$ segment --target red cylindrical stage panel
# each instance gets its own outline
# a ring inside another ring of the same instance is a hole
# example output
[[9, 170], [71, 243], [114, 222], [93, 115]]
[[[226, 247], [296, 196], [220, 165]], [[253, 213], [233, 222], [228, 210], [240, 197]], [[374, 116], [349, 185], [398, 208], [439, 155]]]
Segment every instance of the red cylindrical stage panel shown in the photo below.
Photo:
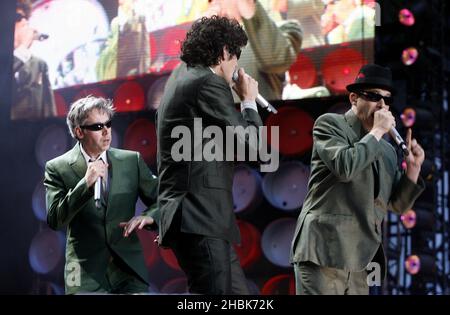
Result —
[[280, 274], [282, 275], [277, 275], [269, 279], [263, 286], [261, 293], [263, 295], [295, 295], [295, 279], [293, 275], [289, 274]]
[[138, 228], [137, 233], [140, 242], [142, 247], [146, 265], [149, 270], [153, 268], [160, 259], [159, 250], [157, 243], [153, 241], [157, 238], [157, 233], [153, 231], [149, 231], [145, 229], [139, 230]]
[[299, 53], [296, 60], [294, 64], [292, 64], [289, 70], [289, 73], [291, 84], [297, 84], [300, 88], [305, 89], [313, 87], [316, 83], [317, 77], [317, 71], [315, 66], [312, 60], [308, 56], [303, 53]]
[[323, 77], [326, 87], [335, 93], [346, 93], [346, 85], [353, 83], [362, 66], [367, 63], [362, 54], [357, 50], [349, 48], [340, 48], [328, 54], [324, 59], [322, 65], [322, 71]]
[[233, 198], [234, 210], [235, 213], [250, 212], [258, 207], [261, 203], [263, 199], [262, 195], [261, 184], [261, 176], [259, 172], [243, 164], [241, 164], [235, 167], [232, 190], [233, 194]]
[[[279, 107], [278, 114], [272, 114], [267, 118], [266, 123], [267, 127], [269, 127], [268, 134], [268, 143], [271, 145], [272, 149], [278, 150], [282, 154], [288, 156], [298, 156], [303, 154], [312, 148], [313, 141], [312, 138], [312, 132], [314, 121], [309, 114], [297, 108], [289, 106]], [[279, 126], [279, 145], [272, 143], [271, 136], [271, 126]]]
[[260, 245], [261, 237], [260, 233], [256, 227], [251, 224], [247, 222], [242, 220], [237, 221], [240, 230], [241, 238], [241, 243], [236, 245], [235, 246], [236, 253], [239, 257], [242, 268], [246, 269], [252, 266], [256, 262], [258, 261], [261, 256], [261, 249]]
[[178, 263], [178, 261], [175, 255], [172, 250], [173, 249], [167, 248], [168, 249], [160, 248], [160, 254], [164, 262], [170, 267], [175, 270], [181, 271], [181, 268]]
[[297, 211], [302, 205], [307, 193], [307, 187], [310, 173], [309, 168], [299, 161], [290, 161], [282, 163], [276, 172], [266, 174], [263, 180], [263, 184], [262, 185], [264, 194], [267, 200], [276, 208], [286, 211]]
[[145, 106], [145, 94], [143, 89], [141, 85], [134, 81], [126, 81], [120, 85], [117, 89], [114, 94], [114, 105], [117, 112], [139, 111], [144, 110]]
[[125, 133], [124, 142], [123, 146], [125, 149], [137, 151], [141, 153], [143, 157], [147, 164], [152, 165], [156, 162], [157, 141], [156, 136], [156, 131], [155, 126], [152, 122], [147, 119], [142, 118], [133, 122], [127, 129]]

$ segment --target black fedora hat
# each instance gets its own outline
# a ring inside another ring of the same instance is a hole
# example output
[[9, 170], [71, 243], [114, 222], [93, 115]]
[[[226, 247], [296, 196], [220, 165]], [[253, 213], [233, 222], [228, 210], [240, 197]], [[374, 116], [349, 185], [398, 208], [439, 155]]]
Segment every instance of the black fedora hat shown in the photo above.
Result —
[[360, 91], [367, 88], [380, 88], [385, 89], [391, 92], [391, 93], [395, 93], [395, 88], [393, 87], [391, 70], [389, 68], [380, 66], [375, 64], [367, 64], [362, 67], [359, 72], [356, 78], [354, 83], [350, 84], [346, 87], [349, 92], [355, 92]]

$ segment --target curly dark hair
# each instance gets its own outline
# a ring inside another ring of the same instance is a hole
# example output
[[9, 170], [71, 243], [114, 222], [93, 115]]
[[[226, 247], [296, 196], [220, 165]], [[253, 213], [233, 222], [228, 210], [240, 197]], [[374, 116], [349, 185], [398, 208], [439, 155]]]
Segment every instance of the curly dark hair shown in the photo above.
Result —
[[181, 54], [180, 58], [189, 66], [194, 66], [198, 65], [209, 66], [217, 65], [223, 57], [223, 48], [225, 47], [231, 55], [239, 58], [241, 50], [247, 43], [248, 39], [246, 34], [241, 25], [235, 19], [231, 19], [215, 15], [210, 17], [204, 17], [196, 21], [188, 32], [181, 48]]
[[31, 12], [32, 8], [32, 4], [30, 0], [17, 0], [16, 5], [16, 10], [22, 10], [25, 15], [26, 19], [29, 19]]

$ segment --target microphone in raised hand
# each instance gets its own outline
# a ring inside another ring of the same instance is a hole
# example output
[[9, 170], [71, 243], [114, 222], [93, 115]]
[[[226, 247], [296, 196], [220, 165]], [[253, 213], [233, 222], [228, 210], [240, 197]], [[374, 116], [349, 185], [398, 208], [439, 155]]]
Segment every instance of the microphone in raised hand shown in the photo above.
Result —
[[402, 150], [406, 157], [407, 156], [409, 155], [409, 151], [404, 140], [402, 138], [398, 132], [395, 128], [396, 127], [392, 127], [389, 132], [390, 136], [392, 137], [394, 141]]
[[[265, 98], [258, 93], [257, 97], [256, 98], [256, 103], [267, 110], [267, 111], [271, 112], [275, 114], [278, 112]], [[238, 73], [239, 69], [237, 69], [233, 72], [232, 79], [235, 83], [237, 83], [239, 79], [239, 75]]]
[[102, 178], [100, 175], [95, 182], [94, 191], [94, 199], [96, 208], [100, 208], [101, 206], [101, 202]]

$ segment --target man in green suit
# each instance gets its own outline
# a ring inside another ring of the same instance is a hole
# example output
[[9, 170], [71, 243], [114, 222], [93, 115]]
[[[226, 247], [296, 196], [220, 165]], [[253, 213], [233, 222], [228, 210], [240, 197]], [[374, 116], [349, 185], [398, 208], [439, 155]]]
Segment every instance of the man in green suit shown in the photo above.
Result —
[[[114, 113], [114, 108], [109, 100], [89, 96], [74, 102], [67, 116], [67, 124], [72, 137], [78, 141], [70, 151], [46, 163], [44, 184], [46, 188], [47, 220], [49, 226], [54, 229], [67, 228], [65, 279], [66, 294], [86, 293], [90, 292], [103, 293], [132, 293], [147, 292], [148, 276], [140, 243], [136, 234], [132, 233], [136, 228], [141, 229], [145, 226], [154, 227], [158, 214], [155, 207], [148, 209], [138, 216], [134, 216], [136, 203], [138, 196], [147, 206], [156, 202], [157, 180], [148, 168], [139, 153], [111, 148], [111, 123]], [[99, 193], [93, 191], [98, 189]]]
[[308, 186], [309, 190], [299, 217], [292, 245], [291, 261], [294, 265], [298, 294], [369, 294], [366, 266], [373, 261], [380, 264], [378, 270], [385, 270], [385, 260], [382, 244], [381, 224], [388, 209], [400, 214], [409, 209], [424, 188], [423, 182], [419, 177], [421, 166], [424, 160], [424, 152], [415, 139], [411, 141], [411, 132], [408, 131], [407, 142], [410, 154], [405, 157], [407, 166], [406, 172], [399, 171], [396, 150], [382, 137], [395, 126], [395, 119], [389, 110], [392, 100], [393, 89], [390, 69], [375, 65], [367, 65], [362, 67], [354, 83], [347, 87], [352, 108], [344, 115], [326, 114], [318, 118], [313, 129], [314, 144], [311, 161], [311, 173]]
[[[188, 65], [187, 73], [168, 86], [164, 94], [157, 115], [158, 159], [159, 188], [158, 207], [161, 211], [160, 230], [160, 244], [172, 248], [182, 269], [186, 273], [190, 292], [202, 294], [249, 294], [246, 281], [232, 243], [239, 242], [240, 237], [233, 210], [232, 187], [234, 161], [225, 158], [227, 149], [234, 150], [234, 145], [224, 149], [225, 139], [217, 139], [219, 133], [226, 134], [227, 126], [254, 127], [248, 129], [250, 138], [257, 137], [257, 127], [262, 125], [256, 106], [255, 100], [258, 93], [257, 82], [240, 69], [238, 80], [234, 87], [242, 99], [241, 112], [236, 110], [231, 92], [232, 79], [242, 47], [247, 43], [247, 36], [236, 20], [230, 20], [224, 17], [214, 16], [210, 18], [203, 18], [194, 23], [182, 45], [181, 58]], [[201, 136], [208, 129], [213, 130], [216, 153], [221, 154], [223, 159], [210, 159], [203, 155], [205, 151], [198, 147], [205, 147], [212, 140]], [[181, 150], [176, 144], [185, 139], [188, 144]], [[184, 130], [186, 134], [182, 139], [176, 130]], [[201, 125], [199, 129], [196, 124], [201, 118]], [[196, 151], [200, 152], [201, 156], [196, 156]]]

